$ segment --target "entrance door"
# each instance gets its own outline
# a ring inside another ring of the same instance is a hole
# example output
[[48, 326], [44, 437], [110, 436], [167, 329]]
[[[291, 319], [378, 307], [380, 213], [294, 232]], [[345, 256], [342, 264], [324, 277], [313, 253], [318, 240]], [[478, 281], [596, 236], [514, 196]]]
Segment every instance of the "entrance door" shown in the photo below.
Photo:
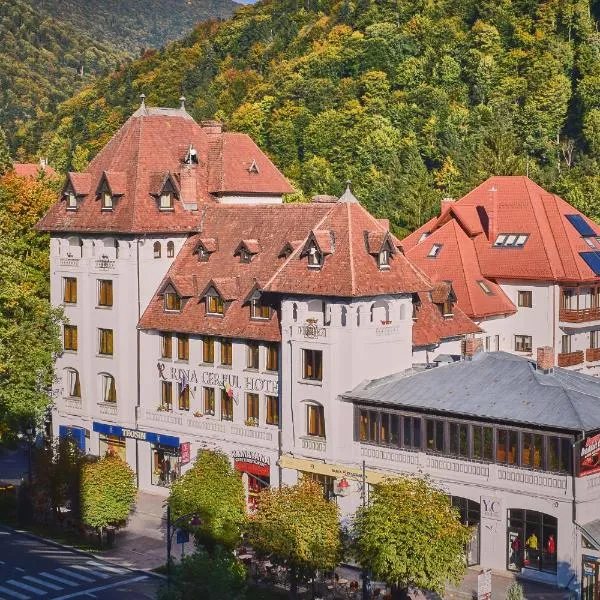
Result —
[[507, 570], [511, 571], [520, 572], [523, 566], [524, 547], [523, 540], [523, 530], [519, 528], [509, 528], [507, 534]]
[[582, 568], [582, 600], [600, 600], [600, 564], [593, 559], [586, 559], [584, 556]]
[[474, 501], [462, 497], [452, 496], [451, 501], [453, 506], [459, 509], [463, 524], [473, 528], [472, 536], [466, 547], [467, 561], [468, 566], [476, 565], [480, 563], [480, 504]]

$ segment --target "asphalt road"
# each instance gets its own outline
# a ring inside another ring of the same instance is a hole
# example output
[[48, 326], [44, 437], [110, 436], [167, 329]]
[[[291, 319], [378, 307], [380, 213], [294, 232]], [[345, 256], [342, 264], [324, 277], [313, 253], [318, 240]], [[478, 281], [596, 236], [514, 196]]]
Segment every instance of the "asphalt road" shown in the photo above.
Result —
[[145, 600], [154, 598], [159, 584], [158, 579], [141, 571], [130, 570], [96, 558], [88, 554], [74, 551], [0, 527], [0, 600], [65, 600], [75, 598], [94, 598], [106, 600]]

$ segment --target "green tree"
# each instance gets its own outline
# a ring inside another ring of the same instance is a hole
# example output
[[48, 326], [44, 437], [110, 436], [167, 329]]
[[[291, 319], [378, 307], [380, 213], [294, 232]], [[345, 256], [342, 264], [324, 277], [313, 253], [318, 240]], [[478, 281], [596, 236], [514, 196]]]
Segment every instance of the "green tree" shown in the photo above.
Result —
[[4, 175], [12, 169], [12, 161], [10, 151], [7, 140], [4, 130], [0, 126], [0, 176]]
[[135, 483], [135, 474], [126, 462], [116, 455], [107, 454], [106, 456], [94, 462], [88, 463], [83, 467], [81, 479], [81, 509], [82, 521], [87, 525], [97, 530], [101, 542], [103, 529], [109, 526], [118, 526], [125, 522], [133, 507], [137, 494], [137, 489]]
[[355, 522], [354, 532], [356, 556], [361, 564], [372, 571], [375, 577], [392, 585], [394, 598], [404, 597], [409, 586], [432, 590], [442, 595], [447, 581], [459, 583], [466, 569], [465, 548], [471, 534], [470, 529], [462, 524], [457, 510], [453, 508], [447, 495], [422, 478], [403, 477], [385, 482], [376, 486], [370, 496], [368, 505], [359, 509]]
[[201, 523], [193, 532], [198, 542], [212, 551], [217, 545], [231, 550], [239, 543], [242, 530], [246, 523], [246, 508], [244, 487], [239, 474], [235, 472], [228, 457], [220, 452], [201, 449], [194, 464], [181, 478], [172, 484], [168, 503], [171, 507], [172, 521], [189, 514], [197, 515]]
[[196, 599], [209, 600], [243, 600], [246, 596], [246, 570], [243, 564], [228, 551], [221, 548], [217, 549], [211, 554], [203, 547], [197, 549], [191, 556], [187, 556], [174, 567], [170, 586], [163, 586], [158, 592], [158, 600], [192, 600]]
[[271, 555], [271, 560], [288, 567], [291, 581], [290, 598], [296, 598], [298, 579], [304, 577], [312, 577], [317, 569], [331, 570], [337, 565], [341, 554], [341, 539], [337, 504], [324, 499], [322, 488], [317, 482], [306, 480], [294, 486], [264, 489], [260, 494], [257, 512], [250, 518], [249, 536], [251, 545], [258, 550]]
[[507, 591], [506, 600], [525, 600], [524, 591], [522, 587], [519, 583], [515, 581], [510, 586]]

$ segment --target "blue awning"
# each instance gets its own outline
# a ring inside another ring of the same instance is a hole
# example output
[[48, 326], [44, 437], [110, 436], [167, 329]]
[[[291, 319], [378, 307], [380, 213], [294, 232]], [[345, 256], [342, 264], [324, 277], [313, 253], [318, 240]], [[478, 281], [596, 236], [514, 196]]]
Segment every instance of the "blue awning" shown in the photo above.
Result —
[[76, 443], [78, 448], [80, 448], [84, 453], [86, 450], [86, 429], [80, 427], [61, 425], [59, 427], [59, 438], [65, 438], [70, 436]]

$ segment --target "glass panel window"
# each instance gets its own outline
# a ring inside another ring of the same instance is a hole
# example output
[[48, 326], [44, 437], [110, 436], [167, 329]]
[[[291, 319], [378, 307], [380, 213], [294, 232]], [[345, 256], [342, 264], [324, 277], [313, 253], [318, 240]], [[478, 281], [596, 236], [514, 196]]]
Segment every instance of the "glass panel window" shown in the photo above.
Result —
[[303, 349], [303, 375], [304, 379], [322, 381], [322, 351], [318, 350], [313, 350]]
[[102, 374], [102, 402], [107, 403], [116, 403], [117, 399], [115, 380], [113, 376], [106, 374]]
[[113, 206], [113, 199], [112, 195], [108, 192], [104, 192], [102, 195], [102, 209], [107, 210], [112, 210]]
[[207, 295], [206, 300], [206, 312], [209, 314], [224, 315], [224, 305], [223, 300], [220, 296], [216, 295]]
[[308, 252], [308, 265], [311, 267], [320, 267], [322, 264], [322, 260], [323, 256], [322, 254], [315, 245], [312, 245]]
[[279, 400], [278, 396], [266, 395], [266, 423], [270, 425], [279, 425]]
[[179, 410], [189, 411], [189, 384], [186, 382], [180, 382], [176, 385], [178, 385], [178, 400]]
[[278, 360], [279, 348], [278, 344], [268, 344], [266, 348], [267, 353], [266, 368], [269, 371], [278, 371]]
[[221, 365], [232, 366], [232, 341], [229, 339], [222, 339], [220, 344], [221, 348]]
[[180, 472], [180, 457], [177, 449], [167, 446], [151, 445], [152, 461], [152, 474], [151, 481], [152, 485], [164, 487], [168, 487], [179, 478]]
[[251, 426], [258, 426], [259, 422], [259, 395], [254, 393], [246, 393], [246, 425]]
[[403, 430], [402, 435], [402, 446], [405, 448], [421, 449], [421, 419], [418, 417], [402, 416], [402, 426]]
[[329, 500], [335, 497], [334, 488], [335, 482], [335, 478], [332, 476], [324, 475], [311, 472], [301, 472], [302, 476], [302, 479], [306, 479], [314, 481], [320, 484], [323, 488], [324, 497]]
[[173, 258], [175, 253], [175, 248], [174, 243], [173, 241], [169, 241], [167, 244], [167, 258]]
[[160, 196], [160, 210], [169, 210], [173, 209], [173, 197], [171, 193], [169, 192], [163, 192]]
[[473, 458], [480, 460], [491, 461], [493, 460], [493, 430], [491, 427], [479, 426], [472, 426], [473, 444]]
[[106, 435], [99, 435], [99, 451], [100, 456], [107, 456], [105, 455], [117, 456], [126, 462], [126, 442], [125, 438], [120, 436]]
[[68, 210], [76, 210], [77, 208], [77, 198], [74, 192], [73, 193], [72, 191], [67, 193], [66, 198], [66, 205]]
[[496, 457], [496, 462], [513, 465], [517, 464], [517, 449], [518, 433], [513, 430], [498, 429], [497, 432]]
[[77, 370], [73, 369], [67, 369], [67, 393], [69, 397], [77, 398], [81, 398], [81, 390], [79, 374]]
[[172, 359], [172, 334], [165, 332], [161, 332], [160, 336], [161, 358], [168, 359]]
[[98, 280], [98, 305], [105, 307], [113, 307], [113, 284], [112, 280]]
[[427, 449], [434, 452], [444, 452], [444, 422], [440, 420], [427, 419], [426, 422], [427, 444]]
[[77, 351], [78, 347], [77, 325], [64, 325], [64, 329], [63, 336], [64, 337], [63, 342], [64, 350]]
[[203, 390], [204, 410], [204, 414], [209, 415], [215, 415], [215, 389], [212, 387], [204, 387]]
[[210, 337], [203, 337], [203, 363], [212, 364], [214, 363], [214, 338]]
[[189, 361], [189, 336], [186, 334], [177, 334], [178, 348], [178, 359], [184, 361]]
[[[556, 574], [557, 563], [556, 559], [558, 539], [557, 534], [557, 519], [549, 515], [531, 510], [509, 509], [508, 514], [508, 526], [511, 531], [513, 538], [510, 549], [511, 555], [510, 565], [512, 570], [521, 570], [522, 567]], [[516, 536], [519, 542], [513, 541]]]
[[449, 438], [450, 446], [450, 453], [457, 456], [465, 457], [469, 457], [468, 431], [468, 427], [466, 424], [450, 423], [449, 428], [450, 440]]
[[166, 311], [181, 311], [181, 298], [174, 292], [168, 292], [164, 294], [164, 306]]
[[325, 426], [324, 409], [322, 405], [307, 404], [307, 435], [318, 437], [325, 438]]
[[161, 381], [161, 410], [172, 411], [172, 381]]
[[73, 304], [77, 303], [77, 278], [73, 277], [63, 277], [63, 283], [64, 291], [63, 300], [65, 304]]
[[227, 394], [226, 390], [222, 388], [221, 393], [221, 420], [228, 421], [233, 421], [233, 397]]
[[252, 299], [251, 302], [251, 318], [256, 319], [269, 319], [271, 316], [271, 307], [262, 304], [260, 299]]
[[389, 251], [387, 248], [382, 250], [381, 251], [378, 256], [378, 264], [380, 269], [384, 268], [389, 267]]
[[570, 353], [571, 351], [571, 335], [565, 334], [564, 333], [561, 337], [561, 353]]
[[113, 354], [113, 329], [99, 329], [99, 354], [103, 355], [112, 356]]
[[532, 291], [518, 290], [518, 307], [527, 307], [532, 308]]
[[596, 349], [600, 347], [600, 331], [596, 330], [590, 332], [590, 348], [592, 349]]
[[259, 347], [258, 343], [254, 342], [249, 342], [247, 345], [247, 369], [259, 369]]
[[161, 243], [157, 241], [153, 244], [153, 255], [154, 259], [160, 259], [161, 257]]
[[524, 335], [514, 335], [515, 345], [515, 351], [520, 352], [528, 352], [528, 353], [532, 352], [532, 337]]

